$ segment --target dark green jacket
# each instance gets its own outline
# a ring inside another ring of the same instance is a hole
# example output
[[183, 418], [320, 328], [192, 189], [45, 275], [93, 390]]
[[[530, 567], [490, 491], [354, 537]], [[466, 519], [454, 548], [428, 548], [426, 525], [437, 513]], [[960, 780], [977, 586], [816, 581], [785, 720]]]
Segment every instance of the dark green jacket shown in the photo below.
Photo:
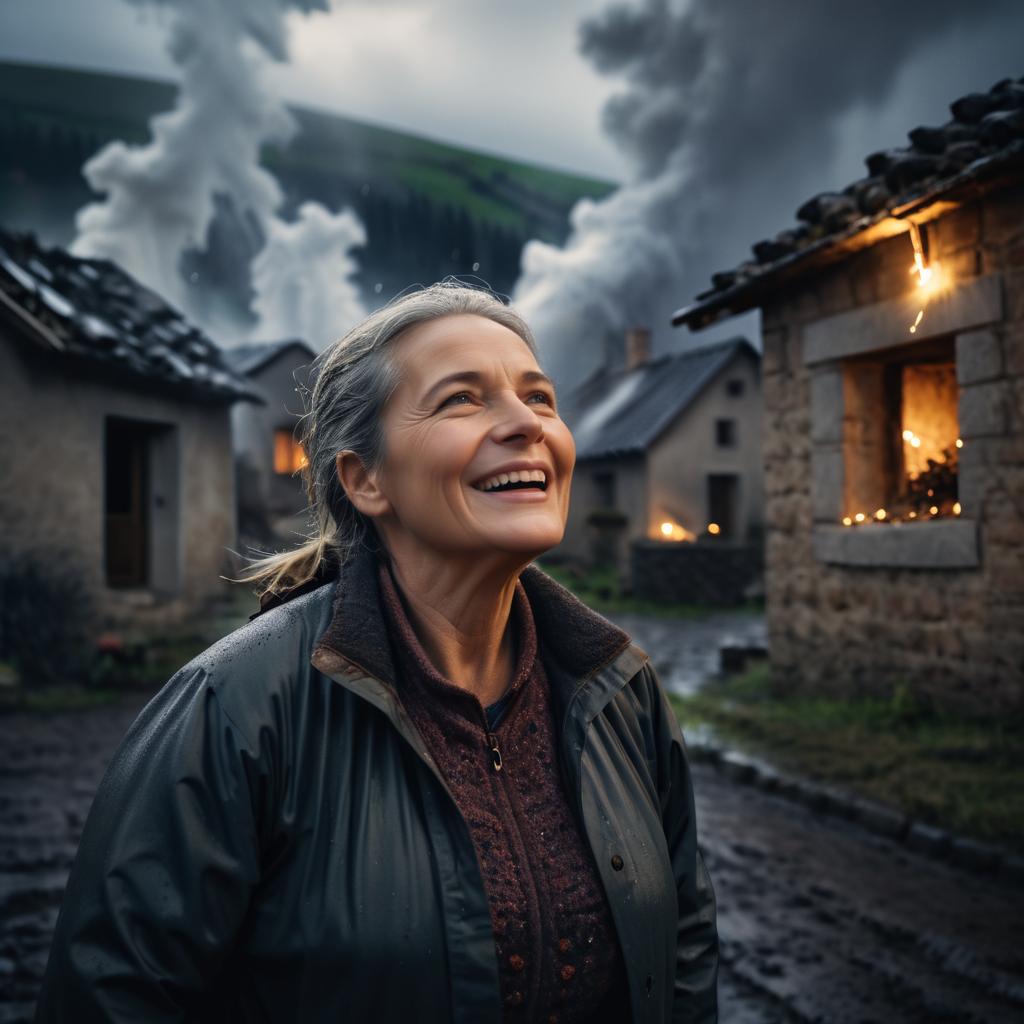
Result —
[[[176, 674], [142, 712], [110, 764], [89, 816], [59, 916], [38, 1010], [39, 1022], [331, 1022], [499, 1024], [501, 1013], [495, 947], [488, 905], [469, 831], [400, 701], [372, 557], [364, 554], [346, 566], [339, 579], [266, 612], [204, 653]], [[647, 658], [626, 636], [532, 566], [521, 577], [535, 617], [540, 651], [552, 688], [564, 784], [596, 858], [624, 955], [634, 1024], [716, 1020], [717, 948], [714, 894], [697, 847], [692, 788], [680, 731]]]

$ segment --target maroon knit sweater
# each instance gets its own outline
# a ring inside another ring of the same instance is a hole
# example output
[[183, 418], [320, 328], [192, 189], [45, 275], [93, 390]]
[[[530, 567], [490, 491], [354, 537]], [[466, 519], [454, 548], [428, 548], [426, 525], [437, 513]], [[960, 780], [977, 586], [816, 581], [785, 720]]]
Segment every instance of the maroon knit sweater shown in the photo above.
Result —
[[625, 979], [616, 935], [594, 858], [571, 811], [560, 778], [549, 687], [537, 649], [537, 639], [528, 599], [518, 584], [512, 608], [518, 659], [504, 715], [492, 733], [487, 728], [485, 710], [475, 696], [445, 679], [431, 663], [414, 632], [389, 570], [382, 566], [380, 575], [383, 603], [394, 650], [403, 703], [439, 767], [470, 830], [488, 899], [496, 946], [505, 1021], [574, 1024], [627, 1020]]

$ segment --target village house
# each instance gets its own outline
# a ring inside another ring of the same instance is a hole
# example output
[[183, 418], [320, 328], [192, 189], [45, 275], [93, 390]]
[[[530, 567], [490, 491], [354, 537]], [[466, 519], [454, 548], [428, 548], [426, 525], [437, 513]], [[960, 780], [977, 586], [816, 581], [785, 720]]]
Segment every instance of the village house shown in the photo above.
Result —
[[[762, 517], [760, 355], [745, 339], [739, 338], [686, 352], [650, 359], [648, 331], [635, 329], [627, 333], [625, 362], [622, 368], [602, 367], [571, 394], [566, 414], [576, 439], [577, 457], [566, 538], [558, 554], [578, 562], [614, 565], [636, 594], [672, 600], [738, 601], [761, 559], [743, 557], [742, 579], [734, 572], [735, 552], [759, 546]], [[722, 593], [723, 578], [709, 590], [705, 565], [719, 566], [734, 584]], [[711, 542], [715, 554], [685, 550]]]
[[246, 384], [225, 366], [219, 348], [160, 298], [109, 261], [75, 258], [63, 250], [44, 248], [31, 237], [0, 231], [0, 492], [0, 520], [4, 525], [3, 560], [31, 559], [57, 577], [75, 577], [84, 587], [102, 621], [111, 626], [180, 620], [199, 610], [222, 591], [227, 549], [236, 542], [230, 408], [236, 401], [253, 398]]
[[295, 531], [307, 502], [298, 472], [305, 463], [305, 455], [295, 436], [295, 429], [303, 409], [303, 401], [299, 392], [307, 386], [310, 367], [317, 353], [302, 340], [289, 339], [277, 342], [244, 344], [224, 351], [224, 356], [233, 371], [246, 380], [250, 389], [262, 399], [261, 403], [236, 403], [231, 414], [236, 465], [240, 532], [255, 541], [272, 542], [277, 532], [283, 541], [295, 542], [288, 534]]
[[948, 124], [911, 130], [910, 146], [869, 155], [867, 176], [841, 191], [816, 196], [798, 210], [799, 226], [753, 247], [755, 260], [713, 278], [713, 287], [673, 319], [695, 329], [755, 307], [762, 309], [767, 612], [772, 665], [779, 678], [805, 690], [888, 695], [901, 685], [942, 705], [990, 713], [1024, 708], [1024, 80], [1006, 81], [953, 102]]

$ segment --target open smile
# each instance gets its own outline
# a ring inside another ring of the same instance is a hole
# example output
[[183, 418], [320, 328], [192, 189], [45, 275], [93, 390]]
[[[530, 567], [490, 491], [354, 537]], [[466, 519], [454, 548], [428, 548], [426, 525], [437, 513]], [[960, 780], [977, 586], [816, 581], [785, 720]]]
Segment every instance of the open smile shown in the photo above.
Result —
[[473, 484], [474, 489], [487, 493], [531, 492], [535, 494], [546, 492], [547, 486], [547, 475], [544, 470], [522, 470], [499, 473], [483, 479]]

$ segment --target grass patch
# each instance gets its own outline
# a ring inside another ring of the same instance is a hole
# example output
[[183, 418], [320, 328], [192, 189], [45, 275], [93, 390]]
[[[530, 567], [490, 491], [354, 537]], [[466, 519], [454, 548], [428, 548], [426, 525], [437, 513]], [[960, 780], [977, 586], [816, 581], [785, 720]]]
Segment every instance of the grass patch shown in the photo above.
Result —
[[691, 697], [670, 696], [684, 729], [706, 728], [735, 747], [764, 758], [779, 768], [888, 804], [919, 820], [1024, 852], [1024, 720], [974, 719], [938, 711], [914, 699], [908, 686], [897, 686], [888, 698], [841, 698], [787, 694], [774, 685], [767, 663], [761, 661], [743, 673], [711, 685]]
[[[668, 618], [692, 618], [704, 616], [716, 610], [710, 606], [640, 600], [625, 592], [616, 571], [609, 568], [597, 568], [583, 571], [560, 565], [539, 564], [541, 569], [591, 608], [602, 613], [635, 614], [649, 615]], [[763, 604], [751, 603], [732, 607], [730, 611], [748, 611], [752, 614], [763, 612]]]

